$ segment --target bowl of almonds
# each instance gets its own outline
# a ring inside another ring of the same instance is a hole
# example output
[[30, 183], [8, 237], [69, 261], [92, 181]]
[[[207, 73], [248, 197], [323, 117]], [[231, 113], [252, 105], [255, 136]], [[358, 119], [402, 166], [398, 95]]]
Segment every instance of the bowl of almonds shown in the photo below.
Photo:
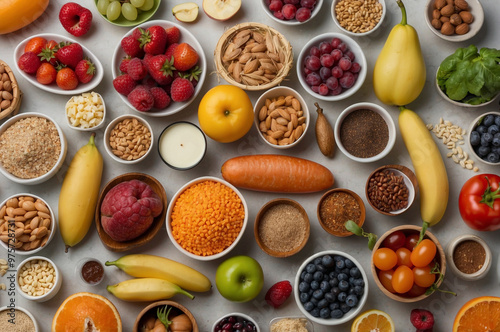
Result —
[[304, 137], [310, 122], [310, 117], [308, 108], [306, 103], [300, 94], [293, 89], [285, 86], [279, 86], [271, 89], [262, 94], [257, 101], [254, 107], [255, 119], [255, 124], [262, 139], [271, 146], [278, 149], [285, 149], [296, 145]]
[[227, 30], [221, 37], [218, 42], [214, 53], [214, 57], [217, 71], [228, 83], [250, 91], [266, 90], [279, 84], [288, 74], [292, 66], [293, 58], [292, 45], [288, 42], [283, 35], [273, 28], [260, 23], [250, 22], [239, 24]]
[[0, 60], [0, 120], [10, 115], [14, 115], [18, 113], [21, 104], [22, 96], [22, 92], [18, 86], [17, 81], [10, 67], [4, 61]]
[[55, 219], [55, 215], [52, 209], [45, 200], [32, 194], [23, 193], [10, 196], [0, 204], [0, 245], [9, 251], [14, 250], [17, 255], [31, 255], [36, 253], [43, 249], [51, 241], [54, 236], [57, 223]]

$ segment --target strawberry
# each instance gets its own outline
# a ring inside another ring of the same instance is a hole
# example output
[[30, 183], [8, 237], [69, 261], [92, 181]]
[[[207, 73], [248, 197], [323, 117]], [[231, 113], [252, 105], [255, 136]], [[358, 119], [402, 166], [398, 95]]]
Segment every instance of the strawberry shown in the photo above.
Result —
[[172, 80], [173, 72], [171, 71], [176, 69], [172, 67], [172, 61], [169, 61], [167, 57], [163, 54], [159, 54], [154, 56], [150, 59], [147, 62], [148, 71], [151, 76], [158, 84], [163, 85], [170, 83]]
[[141, 59], [137, 58], [132, 58], [129, 63], [127, 68], [127, 72], [131, 78], [132, 78], [137, 81], [137, 80], [141, 80], [147, 76], [148, 72], [148, 71], [145, 65]]
[[52, 84], [56, 80], [57, 72], [57, 71], [53, 65], [47, 62], [43, 62], [36, 72], [36, 78], [39, 83], [46, 85]]
[[29, 74], [35, 74], [40, 66], [41, 65], [41, 61], [39, 57], [34, 53], [32, 52], [27, 52], [22, 54], [18, 60], [18, 65], [20, 69]]
[[424, 309], [413, 309], [410, 316], [410, 320], [414, 327], [418, 329], [419, 330], [429, 330], [433, 328], [434, 322], [434, 318], [433, 314], [429, 311]]
[[172, 83], [170, 93], [171, 91], [171, 99], [176, 102], [182, 102], [188, 100], [193, 96], [194, 92], [194, 88], [192, 84], [189, 80], [184, 78], [179, 77], [175, 79]]
[[126, 96], [135, 88], [137, 84], [136, 81], [131, 78], [128, 74], [124, 74], [117, 77], [113, 80], [113, 85], [116, 91], [121, 94]]
[[139, 85], [133, 89], [127, 97], [132, 106], [138, 110], [144, 112], [149, 111], [153, 107], [154, 103], [154, 98], [150, 91], [145, 86]]
[[198, 84], [199, 78], [200, 75], [202, 71], [199, 67], [200, 66], [195, 66], [188, 72], [184, 72], [180, 74], [181, 76], [189, 80], [190, 80], [194, 88]]
[[165, 52], [165, 55], [169, 58], [167, 59], [172, 59], [173, 55], [175, 50], [178, 45], [177, 43], [173, 43], [168, 46]]
[[153, 107], [159, 109], [163, 109], [167, 107], [170, 103], [171, 99], [164, 89], [163, 89], [159, 87], [151, 87], [150, 91], [154, 99], [154, 103]]
[[171, 26], [173, 27], [167, 28], [165, 29], [167, 36], [167, 42], [168, 44], [177, 43], [179, 42], [181, 33], [180, 34], [180, 30], [175, 26]]
[[128, 65], [131, 59], [128, 55], [121, 60], [119, 67], [119, 70], [123, 73], [127, 73]]
[[78, 85], [79, 81], [77, 76], [74, 70], [68, 67], [64, 67], [57, 72], [56, 78], [56, 82], [59, 87], [64, 90], [71, 90], [75, 89]]
[[165, 52], [167, 41], [167, 35], [164, 28], [160, 26], [153, 26], [145, 30], [141, 29], [141, 35], [139, 39], [140, 45], [146, 53], [150, 53], [154, 55], [160, 54]]
[[76, 43], [61, 43], [59, 48], [56, 53], [56, 57], [58, 61], [64, 65], [68, 66], [73, 69], [75, 68], [79, 61], [83, 60], [83, 50], [80, 44]]
[[77, 37], [85, 35], [89, 30], [91, 26], [92, 18], [92, 14], [90, 10], [76, 3], [72, 2], [68, 2], [63, 5], [60, 10], [59, 15], [59, 20], [64, 28], [66, 30], [71, 34]]
[[134, 35], [129, 35], [121, 40], [121, 47], [122, 49], [128, 56], [133, 57], [137, 57], [141, 58], [144, 54], [144, 52], [142, 48], [141, 47], [139, 39], [133, 36]]
[[57, 59], [55, 55], [59, 47], [59, 45], [56, 41], [52, 40], [50, 40], [45, 44], [40, 53], [36, 54], [41, 58], [42, 62], [50, 62], [55, 67], [57, 63]]
[[42, 52], [42, 50], [47, 42], [46, 38], [40, 37], [34, 37], [29, 40], [25, 46], [24, 50], [25, 54], [27, 52], [32, 52], [38, 55]]
[[87, 59], [82, 59], [84, 60], [79, 61], [75, 69], [75, 72], [77, 76], [80, 83], [88, 83], [94, 77], [96, 69], [94, 64], [91, 61]]
[[292, 287], [289, 281], [285, 280], [286, 281], [281, 281], [276, 283], [270, 287], [265, 296], [265, 299], [267, 303], [275, 308], [280, 307], [287, 299], [291, 295], [292, 291]]
[[199, 57], [198, 53], [193, 47], [186, 43], [180, 43], [175, 49], [173, 53], [174, 61], [174, 66], [177, 70], [182, 71], [186, 71], [190, 69], [195, 66], [198, 61]]

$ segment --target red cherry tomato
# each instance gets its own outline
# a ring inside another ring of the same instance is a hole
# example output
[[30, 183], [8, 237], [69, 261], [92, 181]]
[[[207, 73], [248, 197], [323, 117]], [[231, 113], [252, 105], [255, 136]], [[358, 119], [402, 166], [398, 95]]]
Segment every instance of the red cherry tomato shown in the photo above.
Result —
[[412, 270], [408, 267], [404, 265], [401, 265], [394, 271], [392, 279], [392, 285], [394, 289], [397, 293], [405, 293], [409, 291], [412, 287], [414, 283], [414, 279]]
[[411, 254], [411, 251], [404, 247], [403, 247], [396, 250], [396, 255], [398, 260], [397, 262], [398, 266], [403, 265], [405, 265], [412, 269], [413, 265], [410, 258]]
[[405, 245], [406, 238], [405, 234], [401, 231], [397, 230], [399, 231], [395, 231], [385, 238], [383, 242], [382, 243], [382, 247], [386, 247], [391, 249], [395, 251]]
[[392, 285], [392, 279], [394, 271], [395, 270], [390, 270], [384, 271], [380, 270], [378, 273], [378, 276], [379, 280], [382, 284], [388, 291], [392, 293], [396, 293]]
[[406, 237], [405, 248], [409, 249], [411, 251], [413, 250], [417, 243], [419, 239], [419, 234], [417, 233], [413, 234], [412, 234]]
[[397, 263], [397, 258], [396, 253], [392, 250], [388, 248], [378, 248], [373, 254], [373, 262], [376, 267], [380, 270], [384, 270], [384, 271], [392, 269]]
[[414, 266], [419, 267], [424, 267], [430, 264], [434, 258], [436, 254], [437, 249], [435, 244], [429, 239], [424, 239], [414, 248], [412, 252], [410, 257], [412, 262]]
[[417, 297], [423, 294], [427, 291], [427, 288], [421, 287], [414, 283], [411, 289], [405, 295], [409, 297]]
[[436, 275], [431, 273], [431, 268], [430, 266], [426, 266], [424, 267], [415, 267], [412, 269], [414, 277], [414, 283], [421, 287], [426, 288], [430, 287], [435, 281]]

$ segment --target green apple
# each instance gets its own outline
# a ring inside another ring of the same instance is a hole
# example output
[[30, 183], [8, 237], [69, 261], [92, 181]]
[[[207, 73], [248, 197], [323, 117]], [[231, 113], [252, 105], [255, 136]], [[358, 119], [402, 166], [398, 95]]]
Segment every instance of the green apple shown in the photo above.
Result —
[[216, 274], [216, 285], [218, 290], [222, 296], [231, 301], [238, 302], [246, 302], [255, 298], [260, 292], [264, 284], [264, 277], [261, 265], [254, 259], [248, 256], [240, 255], [228, 259], [221, 263], [217, 269]]

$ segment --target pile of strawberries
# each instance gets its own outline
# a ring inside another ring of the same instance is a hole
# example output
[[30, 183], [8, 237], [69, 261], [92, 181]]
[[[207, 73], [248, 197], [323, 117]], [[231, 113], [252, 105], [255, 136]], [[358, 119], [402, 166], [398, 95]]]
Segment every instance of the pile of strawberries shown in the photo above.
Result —
[[50, 85], [55, 82], [60, 89], [67, 90], [73, 90], [81, 83], [85, 84], [91, 81], [95, 74], [95, 65], [89, 60], [84, 57], [84, 53], [80, 44], [68, 42], [57, 42], [53, 40], [47, 41], [45, 38], [37, 36], [30, 39], [24, 48], [24, 52], [18, 60], [18, 65], [21, 70], [31, 75], [35, 75], [38, 82], [45, 85]]
[[141, 28], [137, 28], [129, 35], [122, 39], [121, 46], [126, 55], [122, 60], [119, 67], [122, 74], [113, 80], [113, 85], [117, 92], [127, 97], [129, 101], [137, 110], [145, 112], [155, 109], [166, 109], [172, 101], [177, 102], [183, 102], [188, 100], [193, 96], [195, 87], [198, 82], [201, 71], [197, 65], [199, 58], [197, 51], [187, 43], [180, 43], [181, 33], [177, 27], [164, 28], [160, 26], [151, 26], [145, 30]]

